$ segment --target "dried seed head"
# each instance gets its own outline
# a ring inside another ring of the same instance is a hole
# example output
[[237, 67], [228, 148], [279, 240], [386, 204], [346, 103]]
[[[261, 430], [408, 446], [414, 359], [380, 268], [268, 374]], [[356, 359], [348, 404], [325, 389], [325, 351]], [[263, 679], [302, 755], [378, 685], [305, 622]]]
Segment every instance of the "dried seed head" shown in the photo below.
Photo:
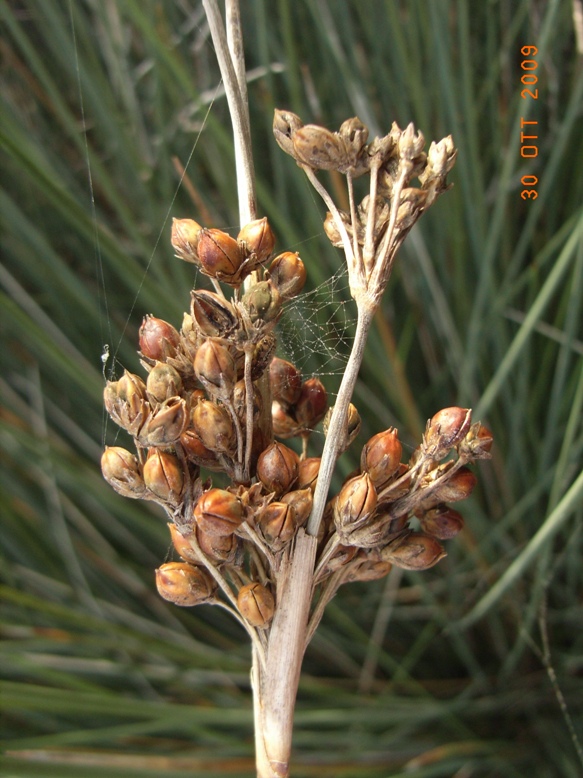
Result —
[[156, 584], [159, 594], [165, 599], [181, 607], [189, 607], [208, 602], [213, 600], [216, 583], [210, 574], [205, 570], [185, 562], [170, 562], [162, 565], [156, 571]]
[[185, 400], [179, 397], [171, 397], [163, 402], [156, 411], [140, 429], [137, 439], [140, 445], [165, 447], [170, 446], [178, 440], [188, 424], [188, 412]]
[[163, 362], [157, 362], [148, 375], [146, 383], [146, 388], [149, 400], [161, 403], [171, 397], [175, 397], [180, 395], [182, 391], [182, 380], [177, 370], [170, 365]]
[[276, 109], [274, 114], [273, 131], [276, 141], [283, 151], [294, 157], [293, 136], [303, 125], [303, 123], [297, 115], [289, 111], [285, 111]]
[[209, 338], [198, 348], [194, 361], [194, 370], [198, 379], [210, 395], [224, 400], [228, 399], [233, 389], [237, 375], [235, 361], [228, 348], [215, 338]]
[[425, 169], [419, 177], [421, 184], [424, 189], [429, 189], [434, 188], [438, 194], [446, 189], [445, 180], [447, 175], [451, 170], [455, 163], [457, 152], [451, 135], [444, 138], [437, 143], [433, 141], [430, 146], [427, 156], [427, 164]]
[[261, 512], [258, 520], [263, 534], [269, 545], [275, 550], [279, 550], [294, 537], [298, 525], [296, 512], [293, 505], [282, 502], [272, 502], [265, 507]]
[[345, 172], [350, 171], [351, 175], [355, 177], [364, 173], [369, 169], [369, 157], [365, 152], [365, 148], [369, 133], [368, 129], [356, 116], [343, 122], [338, 132], [338, 136], [342, 142], [345, 150], [346, 162], [346, 169], [342, 169], [341, 172]]
[[172, 523], [168, 523], [168, 527], [170, 532], [172, 542], [176, 551], [183, 560], [196, 565], [200, 564], [200, 560], [188, 538], [194, 535], [194, 529], [184, 531], [178, 528], [176, 524]]
[[[347, 414], [347, 418], [344, 433], [344, 440], [338, 454], [340, 454], [347, 450], [359, 433], [361, 428], [361, 418], [354, 404], [350, 403]], [[323, 431], [327, 437], [330, 422], [333, 415], [334, 405], [327, 410], [323, 422]]]
[[428, 423], [424, 436], [425, 450], [432, 455], [434, 459], [440, 460], [447, 454], [449, 450], [463, 440], [470, 428], [471, 422], [471, 410], [457, 407], [444, 408], [434, 415]]
[[143, 468], [143, 476], [146, 487], [157, 497], [173, 505], [178, 504], [184, 486], [184, 476], [182, 468], [178, 459], [175, 455], [153, 447], [148, 453], [148, 457]]
[[222, 469], [218, 462], [216, 453], [206, 448], [200, 439], [192, 429], [188, 429], [181, 435], [179, 440], [185, 454], [190, 460], [199, 466], [213, 470]]
[[101, 470], [106, 481], [121, 495], [134, 499], [143, 499], [146, 495], [146, 489], [137, 457], [122, 447], [107, 447], [101, 458]]
[[426, 511], [420, 518], [420, 524], [423, 532], [440, 540], [447, 540], [453, 538], [463, 529], [464, 521], [460, 513], [444, 505]]
[[192, 424], [195, 432], [206, 448], [216, 453], [224, 453], [229, 454], [234, 452], [236, 448], [236, 435], [232, 419], [226, 409], [209, 400], [201, 400], [194, 408], [192, 412]]
[[199, 264], [199, 260], [197, 248], [200, 235], [202, 228], [198, 223], [191, 219], [178, 219], [174, 218], [172, 225], [171, 243], [176, 253], [177, 257], [191, 263]]
[[394, 428], [390, 428], [375, 435], [363, 446], [361, 457], [361, 469], [368, 473], [373, 483], [379, 489], [391, 479], [399, 467], [402, 451], [402, 446], [398, 438], [398, 431]]
[[334, 504], [334, 521], [338, 532], [346, 543], [351, 531], [364, 525], [371, 517], [377, 506], [377, 493], [372, 481], [367, 473], [349, 479], [343, 486]]
[[434, 537], [421, 533], [411, 532], [386, 545], [380, 552], [382, 560], [390, 563], [397, 567], [407, 570], [420, 571], [431, 568], [447, 555], [444, 548]]
[[354, 567], [347, 575], [346, 582], [366, 582], [380, 579], [386, 576], [392, 570], [392, 565], [390, 562], [381, 560], [364, 560], [361, 564]]
[[300, 396], [295, 406], [295, 415], [297, 420], [302, 427], [306, 429], [313, 429], [316, 425], [325, 415], [328, 405], [326, 389], [320, 380], [316, 378], [311, 378], [303, 383]]
[[399, 155], [402, 160], [411, 161], [418, 159], [422, 153], [425, 143], [425, 139], [422, 132], [416, 132], [413, 123], [409, 123], [409, 125], [402, 131], [398, 140], [398, 149]]
[[202, 271], [207, 275], [234, 286], [239, 286], [241, 279], [239, 271], [244, 260], [243, 252], [237, 241], [226, 233], [218, 229], [202, 229], [198, 242], [198, 253]]
[[242, 587], [239, 591], [237, 601], [238, 608], [240, 613], [252, 626], [260, 628], [266, 627], [273, 617], [275, 606], [274, 598], [270, 591], [264, 586], [256, 582], [253, 582]]
[[237, 238], [238, 242], [244, 244], [247, 254], [254, 257], [254, 267], [266, 261], [272, 254], [275, 244], [276, 238], [268, 222], [266, 217], [255, 220], [245, 225], [241, 230]]
[[294, 405], [299, 399], [302, 388], [302, 376], [298, 369], [291, 363], [275, 356], [271, 361], [269, 369], [269, 375], [271, 391], [273, 398], [288, 405]]
[[297, 480], [299, 464], [299, 457], [294, 451], [283, 444], [275, 441], [259, 455], [257, 466], [257, 476], [268, 492], [274, 492], [277, 496], [288, 491]]
[[139, 330], [139, 347], [141, 352], [144, 357], [158, 361], [164, 362], [169, 357], [173, 357], [175, 354], [180, 341], [180, 336], [177, 330], [167, 322], [151, 315], [146, 315], [143, 320]]
[[321, 169], [330, 170], [345, 166], [347, 162], [346, 154], [343, 144], [338, 135], [320, 126], [308, 124], [295, 131], [292, 136], [293, 150], [293, 156], [300, 165], [305, 165], [313, 169]]
[[191, 315], [201, 333], [206, 336], [227, 337], [237, 327], [238, 319], [234, 309], [227, 300], [215, 293], [202, 290], [191, 291]]
[[283, 299], [290, 299], [298, 295], [304, 287], [307, 277], [306, 269], [304, 264], [297, 253], [285, 252], [276, 257], [269, 267], [269, 278]]
[[104, 390], [104, 403], [107, 411], [114, 422], [125, 429], [133, 435], [138, 433], [149, 413], [149, 406], [147, 402], [147, 397], [145, 384], [141, 378], [125, 371], [124, 376], [116, 382], [108, 381]]
[[214, 537], [231, 536], [243, 520], [243, 511], [241, 501], [229, 491], [217, 488], [211, 488], [200, 497], [194, 510], [193, 516], [197, 525], [202, 532]]
[[255, 285], [243, 296], [242, 301], [243, 305], [247, 309], [250, 319], [254, 323], [260, 320], [267, 322], [275, 321], [281, 313], [282, 300], [281, 296], [271, 281], [262, 281]]

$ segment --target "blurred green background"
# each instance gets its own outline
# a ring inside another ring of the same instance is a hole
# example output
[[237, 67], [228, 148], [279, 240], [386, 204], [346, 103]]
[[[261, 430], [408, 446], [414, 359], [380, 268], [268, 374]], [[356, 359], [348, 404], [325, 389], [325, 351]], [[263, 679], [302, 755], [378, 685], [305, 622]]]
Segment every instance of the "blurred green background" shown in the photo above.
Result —
[[[376, 133], [413, 121], [429, 141], [451, 133], [459, 149], [452, 188], [423, 218], [404, 246], [369, 345], [355, 400], [364, 420], [360, 440], [339, 464], [339, 478], [354, 468], [360, 444], [380, 429], [396, 425], [408, 450], [415, 447], [426, 419], [445, 405], [471, 406], [496, 435], [494, 459], [479, 466], [480, 487], [462, 509], [468, 524], [442, 564], [427, 572], [345, 587], [331, 605], [306, 657], [296, 716], [294, 777], [579, 776], [582, 769], [583, 675], [582, 535], [583, 499], [583, 178], [581, 174], [583, 77], [570, 2], [397, 0], [242, 0], [260, 214], [270, 217], [281, 250], [301, 251], [313, 290], [339, 269], [341, 258], [322, 234], [323, 207], [294, 163], [274, 143], [270, 125], [276, 105], [333, 129], [355, 114]], [[108, 370], [138, 370], [137, 329], [145, 312], [179, 324], [194, 280], [191, 268], [171, 256], [169, 217], [193, 217], [207, 225], [238, 231], [230, 124], [202, 6], [194, 0], [2, 0], [1, 264], [2, 651], [3, 774], [13, 777], [253, 776], [253, 748], [248, 643], [239, 626], [215, 608], [181, 610], [157, 598], [152, 570], [170, 555], [166, 523], [156, 509], [118, 497], [102, 480], [98, 465], [103, 443], [113, 443], [117, 430], [103, 418], [103, 352], [109, 344]], [[521, 46], [536, 45], [538, 99], [521, 98]], [[339, 289], [329, 310], [307, 308], [325, 324], [355, 318]], [[538, 157], [524, 160], [520, 153], [520, 118], [536, 121]], [[308, 339], [302, 370], [318, 374], [318, 349]], [[537, 176], [537, 200], [520, 199], [523, 175]], [[321, 370], [332, 395], [338, 383], [342, 360]]]

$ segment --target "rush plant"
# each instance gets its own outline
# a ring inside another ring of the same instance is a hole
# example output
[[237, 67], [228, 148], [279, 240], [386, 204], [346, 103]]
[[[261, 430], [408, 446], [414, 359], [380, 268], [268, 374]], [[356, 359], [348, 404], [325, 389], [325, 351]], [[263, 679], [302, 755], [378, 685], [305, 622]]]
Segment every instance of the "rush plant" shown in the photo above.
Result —
[[[227, 3], [227, 31], [214, 0], [204, 2], [228, 97], [234, 126], [241, 227], [236, 236], [186, 217], [174, 219], [171, 241], [177, 257], [196, 266], [210, 284], [191, 290], [189, 310], [177, 326], [149, 314], [139, 330], [139, 351], [145, 377], [128, 372], [106, 385], [105, 404], [111, 419], [133, 437], [134, 451], [118, 446], [107, 447], [102, 458], [102, 474], [114, 489], [126, 497], [156, 502], [164, 508], [178, 561], [165, 562], [155, 571], [159, 595], [181, 608], [213, 603], [231, 612], [251, 638], [257, 774], [262, 778], [288, 778], [290, 769], [294, 707], [303, 656], [328, 604], [342, 584], [383, 578], [395, 567], [419, 572], [435, 566], [446, 554], [444, 545], [463, 528], [463, 516], [449, 505], [469, 497], [477, 481], [468, 464], [491, 456], [492, 434], [465, 408], [451, 407], [438, 411], [429, 421], [417, 448], [405, 457], [396, 428], [379, 431], [361, 447], [359, 468], [335, 494], [329, 491], [337, 458], [353, 443], [360, 429], [360, 415], [351, 401], [372, 320], [387, 285], [399, 247], [421, 215], [448, 189], [447, 178], [457, 154], [451, 135], [429, 145], [412, 123], [402, 130], [395, 122], [384, 136], [370, 139], [367, 127], [356, 117], [347, 119], [336, 132], [303, 121], [292, 112], [276, 110], [273, 127], [275, 140], [298, 164], [329, 209], [323, 226], [331, 243], [343, 251], [358, 319], [351, 353], [335, 402], [329, 409], [326, 388], [318, 378], [304, 378], [294, 364], [275, 356], [277, 323], [285, 312], [285, 303], [301, 293], [307, 273], [298, 253], [276, 251], [277, 239], [266, 218], [256, 213], [241, 30], [236, 2]], [[323, 169], [345, 178], [347, 210], [341, 209], [317, 175]], [[321, 456], [307, 456], [309, 436], [321, 420], [326, 434]], [[366, 180], [365, 196], [358, 202], [354, 180]], [[281, 441], [295, 438], [302, 444], [296, 449]]]

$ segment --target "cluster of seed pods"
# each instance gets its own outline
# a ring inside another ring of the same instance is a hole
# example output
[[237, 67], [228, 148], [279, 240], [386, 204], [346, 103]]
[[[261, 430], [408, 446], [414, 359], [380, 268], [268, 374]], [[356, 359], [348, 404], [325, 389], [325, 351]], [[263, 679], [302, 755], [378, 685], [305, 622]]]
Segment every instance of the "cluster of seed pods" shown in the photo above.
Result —
[[[267, 628], [274, 614], [277, 575], [283, 555], [289, 553], [298, 528], [307, 524], [321, 459], [307, 456], [307, 438], [328, 411], [328, 396], [320, 379], [304, 378], [293, 364], [275, 356], [274, 329], [285, 302], [301, 292], [307, 274], [299, 255], [287, 251], [272, 259], [275, 238], [265, 218], [246, 225], [236, 238], [186, 219], [174, 221], [172, 243], [178, 257], [194, 264], [211, 279], [214, 290], [194, 290], [180, 329], [154, 316], [145, 316], [139, 335], [140, 356], [147, 378], [127, 372], [117, 381], [108, 381], [103, 397], [110, 417], [133, 438], [135, 453], [118, 445], [106, 448], [102, 458], [102, 474], [115, 490], [126, 497], [154, 501], [164, 508], [178, 561], [163, 563], [155, 573], [160, 596], [180, 606], [226, 602], [250, 628]], [[394, 428], [375, 435], [363, 446], [359, 469], [329, 502], [320, 531], [318, 560], [313, 579], [317, 585], [334, 576], [337, 583], [378, 578], [395, 566], [415, 570], [430, 568], [445, 555], [442, 542], [454, 536], [464, 526], [462, 516], [446, 504], [466, 498], [477, 480], [466, 464], [489, 455], [492, 435], [464, 409], [449, 407], [429, 420], [422, 442], [407, 462], [402, 462], [402, 445]], [[352, 406], [345, 444], [355, 439], [360, 425], [357, 410]], [[295, 437], [302, 441], [301, 453], [280, 441]], [[218, 486], [213, 484], [214, 473], [221, 473]], [[228, 298], [221, 283], [233, 290]]]

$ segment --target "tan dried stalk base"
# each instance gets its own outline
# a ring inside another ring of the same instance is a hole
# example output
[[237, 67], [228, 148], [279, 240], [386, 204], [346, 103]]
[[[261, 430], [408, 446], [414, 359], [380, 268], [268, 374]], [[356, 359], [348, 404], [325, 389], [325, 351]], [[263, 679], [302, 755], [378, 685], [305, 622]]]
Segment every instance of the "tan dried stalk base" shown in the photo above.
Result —
[[317, 545], [317, 540], [300, 529], [291, 549], [284, 557], [278, 576], [276, 597], [277, 607], [270, 631], [265, 668], [260, 667], [258, 654], [254, 650], [251, 677], [253, 687], [257, 778], [288, 778], [290, 770], [294, 709], [302, 662], [306, 644], [306, 634], [312, 590], [312, 584]]

